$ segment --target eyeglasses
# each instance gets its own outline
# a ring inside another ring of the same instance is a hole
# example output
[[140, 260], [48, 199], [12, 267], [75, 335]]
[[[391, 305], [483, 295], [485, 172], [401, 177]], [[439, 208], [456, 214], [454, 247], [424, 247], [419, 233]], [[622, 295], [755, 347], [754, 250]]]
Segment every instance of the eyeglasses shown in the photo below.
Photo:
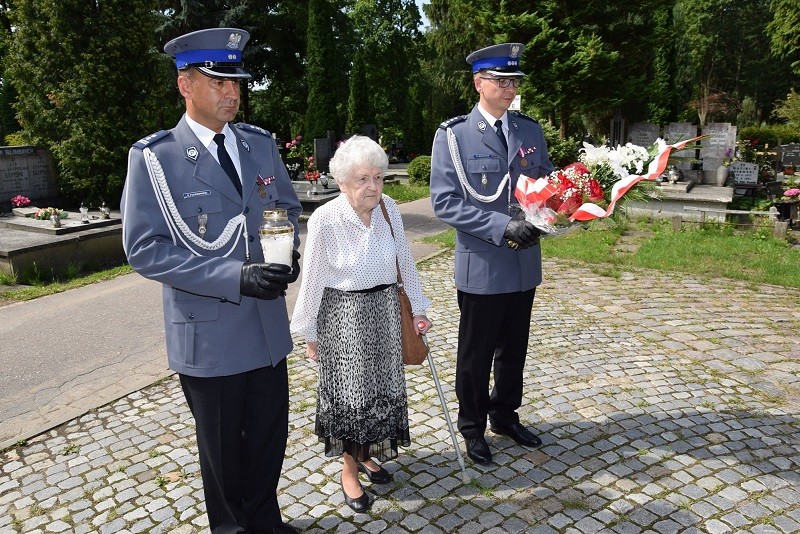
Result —
[[485, 77], [481, 77], [481, 79], [493, 81], [501, 88], [508, 88], [513, 85], [514, 88], [518, 88], [520, 85], [522, 80], [519, 78], [501, 78]]

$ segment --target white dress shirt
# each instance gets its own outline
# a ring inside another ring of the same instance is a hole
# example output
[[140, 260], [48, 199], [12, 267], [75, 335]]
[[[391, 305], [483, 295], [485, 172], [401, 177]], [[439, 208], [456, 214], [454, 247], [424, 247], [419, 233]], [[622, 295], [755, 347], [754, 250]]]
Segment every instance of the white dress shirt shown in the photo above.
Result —
[[[219, 158], [217, 152], [217, 145], [213, 139], [216, 132], [197, 122], [192, 119], [186, 114], [186, 122], [199, 140], [219, 163]], [[222, 132], [225, 136], [225, 147], [235, 167], [240, 180], [242, 174], [238, 148], [235, 135], [227, 123], [225, 125]]]
[[395, 257], [398, 258], [405, 290], [411, 302], [414, 315], [423, 315], [431, 303], [423, 294], [416, 266], [404, 234], [401, 217], [394, 200], [384, 194], [383, 197], [395, 235], [394, 241], [379, 206], [372, 210], [370, 226], [365, 226], [350, 204], [345, 195], [341, 194], [335, 199], [317, 208], [308, 220], [302, 272], [303, 278], [291, 321], [291, 331], [304, 334], [307, 341], [317, 341], [317, 317], [325, 287], [348, 291], [368, 289], [379, 285], [397, 283]]

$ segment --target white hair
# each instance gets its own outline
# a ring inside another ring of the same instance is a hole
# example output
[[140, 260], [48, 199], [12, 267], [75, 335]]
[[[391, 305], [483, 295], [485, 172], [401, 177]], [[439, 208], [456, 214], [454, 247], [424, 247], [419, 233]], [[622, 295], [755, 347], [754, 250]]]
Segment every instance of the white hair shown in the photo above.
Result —
[[338, 182], [348, 181], [354, 168], [359, 167], [372, 167], [379, 168], [384, 176], [388, 168], [388, 157], [380, 145], [368, 137], [359, 135], [355, 135], [344, 142], [336, 151], [329, 163], [331, 174]]

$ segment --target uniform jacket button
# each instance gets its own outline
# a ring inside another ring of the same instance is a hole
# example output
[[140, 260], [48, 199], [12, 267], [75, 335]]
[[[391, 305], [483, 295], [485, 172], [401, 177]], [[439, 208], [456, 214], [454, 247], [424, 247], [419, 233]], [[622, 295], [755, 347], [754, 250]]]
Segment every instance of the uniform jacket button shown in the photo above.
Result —
[[190, 320], [194, 320], [194, 314], [192, 313], [190, 313], [188, 317]]
[[197, 213], [201, 213], [202, 211], [202, 207], [199, 207], [199, 205], [196, 209]]
[[254, 241], [254, 237], [253, 235], [249, 235], [248, 238], [249, 242], [253, 242]]

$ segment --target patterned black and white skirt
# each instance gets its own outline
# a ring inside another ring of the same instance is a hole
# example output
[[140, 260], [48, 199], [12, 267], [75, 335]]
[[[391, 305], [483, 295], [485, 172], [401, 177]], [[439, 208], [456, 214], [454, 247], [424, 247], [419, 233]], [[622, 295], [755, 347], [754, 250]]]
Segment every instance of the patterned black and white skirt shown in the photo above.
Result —
[[346, 452], [361, 462], [373, 456], [383, 461], [397, 457], [397, 446], [408, 446], [410, 441], [406, 387], [401, 351], [399, 318], [400, 308], [397, 285], [364, 292], [348, 292], [330, 288], [324, 290], [317, 321], [317, 333], [319, 364], [319, 381], [315, 433], [325, 445], [325, 456], [334, 457]]

